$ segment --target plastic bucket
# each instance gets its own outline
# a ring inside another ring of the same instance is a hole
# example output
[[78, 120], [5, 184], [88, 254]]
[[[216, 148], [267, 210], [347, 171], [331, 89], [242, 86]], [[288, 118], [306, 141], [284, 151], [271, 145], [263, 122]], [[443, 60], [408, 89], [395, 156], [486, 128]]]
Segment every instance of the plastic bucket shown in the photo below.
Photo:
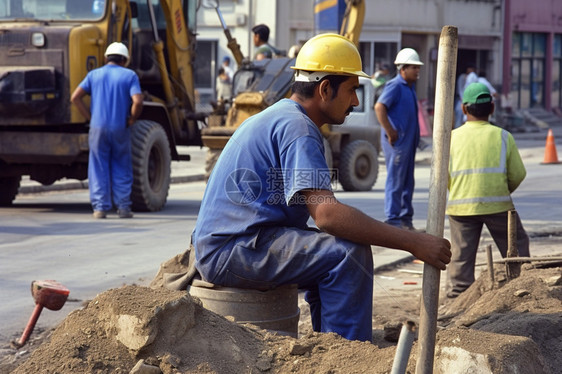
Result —
[[205, 308], [225, 317], [230, 317], [239, 324], [252, 324], [264, 329], [273, 331], [283, 335], [288, 335], [296, 338], [298, 334], [298, 324], [300, 313], [298, 306], [298, 290], [297, 285], [289, 285], [266, 291], [250, 289], [243, 289], [217, 286], [195, 280], [192, 285], [187, 288], [189, 294], [200, 299]]

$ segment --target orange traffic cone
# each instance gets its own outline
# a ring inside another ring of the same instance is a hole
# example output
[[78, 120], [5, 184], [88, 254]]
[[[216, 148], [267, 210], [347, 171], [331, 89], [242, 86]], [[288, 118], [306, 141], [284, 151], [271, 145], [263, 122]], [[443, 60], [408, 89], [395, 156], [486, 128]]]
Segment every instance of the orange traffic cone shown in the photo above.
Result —
[[554, 138], [553, 133], [551, 129], [549, 129], [547, 136], [546, 142], [544, 159], [542, 163], [540, 164], [558, 164], [560, 163], [558, 159], [556, 147]]

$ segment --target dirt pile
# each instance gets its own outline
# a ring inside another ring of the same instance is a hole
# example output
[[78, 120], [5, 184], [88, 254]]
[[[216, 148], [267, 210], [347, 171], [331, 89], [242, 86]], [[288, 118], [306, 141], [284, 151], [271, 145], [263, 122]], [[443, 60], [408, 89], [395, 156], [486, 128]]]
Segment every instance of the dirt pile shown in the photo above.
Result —
[[[493, 352], [495, 347], [509, 341], [514, 336], [526, 337], [536, 344], [537, 351], [527, 351], [512, 352], [514, 363], [524, 364], [544, 360], [545, 366], [553, 373], [559, 372], [562, 367], [562, 269], [558, 267], [547, 269], [537, 269], [524, 264], [521, 276], [507, 283], [504, 271], [496, 271], [493, 287], [488, 273], [484, 272], [474, 284], [458, 298], [440, 309], [441, 321], [446, 332], [455, 329], [468, 329], [496, 334], [489, 344], [481, 339], [470, 345], [476, 351]], [[520, 372], [537, 372], [536, 368], [531, 371], [524, 370], [524, 366], [520, 366]]]
[[[346, 340], [335, 334], [320, 334], [309, 332], [299, 339], [275, 335], [253, 326], [240, 326], [202, 308], [199, 302], [183, 292], [135, 286], [126, 286], [102, 293], [80, 310], [71, 313], [57, 329], [12, 373], [128, 373], [137, 365], [136, 373], [312, 373], [390, 373], [396, 345], [384, 341], [375, 315], [374, 344]], [[520, 278], [505, 283], [505, 275], [498, 271], [493, 289], [485, 272], [468, 291], [441, 307], [436, 352], [436, 372], [468, 372], [476, 360], [484, 362], [496, 373], [521, 372], [556, 373], [562, 365], [562, 271], [560, 267], [541, 269], [524, 266]], [[407, 370], [414, 373], [417, 348], [415, 343]], [[393, 310], [378, 310], [375, 299], [375, 313], [389, 315]]]

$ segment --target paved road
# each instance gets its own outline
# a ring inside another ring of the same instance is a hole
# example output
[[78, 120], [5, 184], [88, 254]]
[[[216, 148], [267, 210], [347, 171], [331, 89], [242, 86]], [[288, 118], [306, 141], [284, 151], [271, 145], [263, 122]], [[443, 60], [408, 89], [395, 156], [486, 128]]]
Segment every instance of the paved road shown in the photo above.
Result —
[[[40, 193], [24, 193], [18, 196], [13, 207], [0, 209], [0, 231], [2, 238], [0, 245], [0, 341], [7, 341], [21, 332], [33, 308], [33, 301], [28, 287], [33, 279], [56, 279], [71, 289], [71, 299], [60, 312], [44, 311], [37, 326], [45, 328], [58, 323], [68, 312], [79, 307], [82, 302], [109, 288], [131, 283], [146, 284], [155, 274], [159, 264], [186, 248], [198, 211], [205, 184], [201, 180], [189, 183], [177, 183], [172, 185], [167, 206], [161, 212], [137, 213], [132, 220], [120, 220], [113, 216], [105, 220], [92, 220], [86, 189], [53, 191]], [[515, 137], [528, 170], [528, 177], [514, 195], [514, 200], [525, 226], [530, 233], [543, 236], [551, 234], [558, 235], [562, 232], [562, 206], [559, 202], [562, 195], [562, 165], [540, 165], [544, 153], [545, 133], [525, 134]], [[383, 219], [383, 208], [385, 171], [381, 163], [381, 173], [373, 190], [369, 192], [336, 192], [337, 197], [344, 202], [357, 207], [377, 219]], [[424, 228], [429, 190], [431, 149], [418, 153], [416, 173], [416, 190], [414, 204], [416, 211], [414, 225]], [[194, 149], [194, 162], [173, 165], [175, 177], [203, 174], [204, 150]], [[376, 268], [410, 257], [405, 252], [374, 248]], [[448, 225], [445, 221], [445, 237], [448, 237]]]

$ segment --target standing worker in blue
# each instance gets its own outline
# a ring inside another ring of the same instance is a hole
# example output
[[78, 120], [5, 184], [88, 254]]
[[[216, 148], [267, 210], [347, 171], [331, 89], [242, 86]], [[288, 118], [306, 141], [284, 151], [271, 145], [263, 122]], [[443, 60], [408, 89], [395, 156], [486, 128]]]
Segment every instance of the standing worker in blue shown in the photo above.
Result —
[[387, 82], [384, 89], [375, 106], [377, 117], [382, 127], [381, 136], [387, 171], [387, 176], [385, 188], [385, 207], [386, 223], [415, 231], [412, 221], [414, 212], [412, 202], [415, 182], [414, 177], [415, 155], [420, 139], [420, 130], [418, 118], [418, 105], [415, 87], [415, 83], [419, 78], [420, 69], [423, 64], [420, 60], [417, 52], [410, 48], [405, 48], [398, 53], [394, 62], [397, 67], [398, 73], [394, 78]]
[[[288, 284], [296, 284], [306, 292], [305, 297], [310, 306], [313, 330], [321, 332], [335, 332], [350, 340], [372, 341], [373, 256], [370, 245], [378, 245], [407, 251], [439, 269], [445, 269], [450, 257], [450, 246], [447, 240], [427, 234], [402, 230], [380, 222], [336, 200], [331, 187], [331, 174], [325, 159], [321, 126], [327, 123], [341, 124], [359, 102], [356, 93], [359, 83], [358, 77], [369, 77], [362, 70], [361, 58], [354, 44], [338, 34], [320, 34], [304, 44], [295, 61], [295, 80], [291, 97], [278, 102], [242, 123], [225, 147], [209, 179], [192, 236], [197, 268], [204, 281], [224, 286], [265, 290]], [[309, 227], [307, 223], [311, 216], [317, 227]]]
[[[85, 118], [90, 121], [89, 140], [89, 153], [88, 176], [90, 195], [94, 218], [106, 218], [106, 214], [116, 206], [120, 218], [132, 218], [130, 197], [133, 179], [130, 132], [130, 128], [141, 114], [143, 105], [143, 98], [138, 77], [134, 71], [126, 68], [129, 58], [128, 48], [122, 43], [116, 42], [109, 45], [105, 52], [106, 64], [102, 67], [90, 71], [72, 94], [71, 101]], [[91, 95], [91, 110], [87, 108], [82, 99], [87, 95]]]

